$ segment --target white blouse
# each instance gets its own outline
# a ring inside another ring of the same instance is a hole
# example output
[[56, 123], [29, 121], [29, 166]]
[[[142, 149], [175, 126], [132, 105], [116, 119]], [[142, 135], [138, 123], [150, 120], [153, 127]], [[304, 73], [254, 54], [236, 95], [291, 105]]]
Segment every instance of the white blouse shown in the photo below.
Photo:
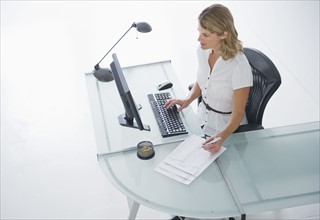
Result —
[[[209, 56], [212, 51], [211, 49], [207, 50], [202, 50], [199, 46], [198, 51], [198, 58], [199, 64], [197, 76], [197, 82], [199, 85], [202, 93], [202, 97], [207, 104], [214, 109], [223, 112], [231, 112], [232, 108], [233, 90], [246, 87], [251, 87], [253, 83], [253, 78], [250, 65], [245, 55], [242, 53], [237, 54], [234, 58], [227, 60], [223, 60], [220, 56], [214, 66], [210, 74]], [[197, 111], [197, 116], [205, 134], [211, 136], [223, 130], [227, 124], [232, 114], [222, 114], [207, 110], [203, 102], [201, 102]], [[247, 119], [245, 115], [241, 123], [242, 124], [247, 124]]]

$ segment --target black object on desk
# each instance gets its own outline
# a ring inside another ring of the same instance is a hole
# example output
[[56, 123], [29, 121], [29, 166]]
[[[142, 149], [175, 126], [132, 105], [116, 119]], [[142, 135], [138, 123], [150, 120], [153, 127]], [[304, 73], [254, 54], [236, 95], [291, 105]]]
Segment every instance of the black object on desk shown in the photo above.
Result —
[[172, 87], [173, 85], [173, 83], [169, 81], [165, 81], [157, 85], [157, 89], [160, 91], [168, 89]]
[[145, 160], [146, 160], [150, 159], [154, 157], [155, 153], [152, 142], [148, 141], [141, 141], [137, 146], [137, 155], [140, 159]]
[[163, 107], [167, 100], [172, 98], [169, 92], [162, 92], [164, 93], [148, 94], [148, 99], [153, 111], [155, 117], [162, 136], [163, 137], [168, 137], [178, 135], [187, 134], [188, 132], [185, 127], [181, 118], [179, 112], [177, 112], [176, 106], [172, 106], [171, 108], [167, 109]]

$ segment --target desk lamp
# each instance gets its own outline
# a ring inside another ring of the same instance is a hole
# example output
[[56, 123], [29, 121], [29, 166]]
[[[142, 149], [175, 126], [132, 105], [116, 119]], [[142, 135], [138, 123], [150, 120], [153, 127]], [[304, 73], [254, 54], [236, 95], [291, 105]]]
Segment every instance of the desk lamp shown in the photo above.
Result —
[[151, 31], [152, 29], [150, 25], [148, 23], [144, 22], [134, 22], [131, 26], [121, 37], [111, 48], [102, 58], [94, 67], [93, 75], [100, 81], [103, 82], [108, 82], [113, 80], [113, 76], [112, 71], [108, 68], [100, 68], [99, 64], [119, 42], [130, 30], [130, 29], [134, 27], [135, 28], [140, 32], [143, 33], [147, 33]]

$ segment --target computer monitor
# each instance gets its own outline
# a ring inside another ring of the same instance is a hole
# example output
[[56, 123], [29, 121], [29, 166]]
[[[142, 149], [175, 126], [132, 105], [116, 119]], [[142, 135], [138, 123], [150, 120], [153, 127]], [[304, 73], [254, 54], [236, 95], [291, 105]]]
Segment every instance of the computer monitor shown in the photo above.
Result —
[[132, 95], [128, 86], [121, 67], [118, 59], [116, 54], [115, 53], [112, 55], [113, 61], [110, 65], [118, 91], [124, 106], [125, 112], [122, 114], [118, 116], [118, 120], [120, 124], [120, 125], [132, 128], [136, 128], [140, 130], [146, 130], [150, 131], [150, 127], [148, 125], [144, 125], [142, 122], [139, 112], [139, 108], [137, 108]]

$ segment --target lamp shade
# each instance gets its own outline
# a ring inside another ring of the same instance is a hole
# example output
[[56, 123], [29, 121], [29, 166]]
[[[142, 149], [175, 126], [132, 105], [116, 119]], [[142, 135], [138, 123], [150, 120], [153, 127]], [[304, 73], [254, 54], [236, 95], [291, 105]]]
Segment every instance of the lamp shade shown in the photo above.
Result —
[[136, 27], [137, 31], [143, 33], [147, 33], [152, 31], [152, 28], [148, 23], [144, 22], [136, 22], [138, 23], [133, 23], [133, 25], [131, 26]]

